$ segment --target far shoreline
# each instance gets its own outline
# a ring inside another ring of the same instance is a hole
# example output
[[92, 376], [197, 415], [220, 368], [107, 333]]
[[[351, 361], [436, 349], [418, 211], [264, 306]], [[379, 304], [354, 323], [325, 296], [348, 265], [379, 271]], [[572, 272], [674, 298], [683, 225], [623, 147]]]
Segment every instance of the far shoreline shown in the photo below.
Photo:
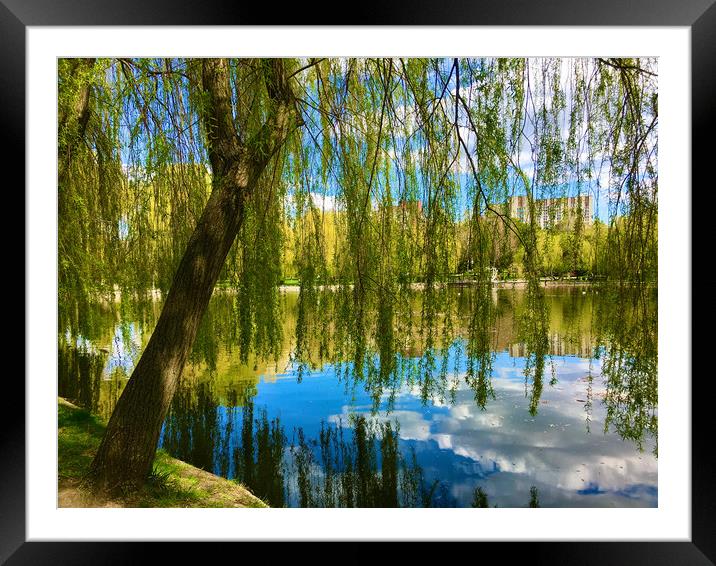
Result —
[[[542, 288], [590, 287], [608, 283], [604, 280], [588, 280], [573, 278], [546, 278], [540, 278], [539, 284]], [[527, 287], [529, 282], [527, 279], [514, 279], [490, 281], [493, 289], [523, 289]], [[446, 286], [453, 287], [474, 287], [482, 284], [475, 280], [452, 280], [445, 282], [436, 282], [434, 287], [441, 288]], [[235, 286], [216, 285], [212, 293], [236, 294], [240, 289]], [[301, 289], [300, 284], [290, 284], [288, 285], [278, 285], [278, 290], [282, 293], [299, 293]], [[119, 302], [123, 292], [117, 288], [113, 293], [99, 297], [99, 301], [108, 301]], [[162, 300], [162, 291], [156, 288], [146, 291], [146, 298], [153, 300]], [[342, 286], [337, 284], [315, 286], [317, 290], [327, 290], [338, 291]], [[425, 290], [426, 284], [422, 282], [414, 282], [409, 285], [410, 290]], [[656, 282], [643, 282], [647, 286], [656, 286]], [[352, 288], [354, 284], [348, 284], [346, 288]], [[636, 285], [632, 281], [626, 285]]]
[[[561, 279], [549, 279], [545, 278], [540, 280], [540, 285], [544, 287], [565, 287], [592, 286], [601, 282], [598, 281], [592, 281]], [[492, 288], [525, 288], [528, 284], [528, 280], [524, 279], [518, 279], [514, 280], [500, 280], [491, 282]], [[442, 287], [446, 286], [455, 287], [467, 287], [480, 285], [480, 282], [472, 280], [455, 280], [457, 281], [441, 282], [435, 284], [436, 287]], [[300, 285], [280, 285], [278, 289], [282, 292], [299, 292], [301, 288]], [[420, 282], [410, 283], [410, 288], [414, 290], [423, 290], [427, 284]], [[321, 290], [338, 290], [341, 285], [324, 285], [316, 287]], [[229, 292], [237, 292], [238, 289], [234, 287], [225, 287], [217, 290]], [[352, 284], [346, 287], [351, 288]]]

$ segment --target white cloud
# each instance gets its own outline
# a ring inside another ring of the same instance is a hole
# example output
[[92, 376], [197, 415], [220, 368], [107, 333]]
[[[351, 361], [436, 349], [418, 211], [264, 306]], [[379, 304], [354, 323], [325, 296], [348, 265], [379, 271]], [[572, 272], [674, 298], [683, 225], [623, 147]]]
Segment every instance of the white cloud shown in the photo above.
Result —
[[333, 211], [338, 209], [336, 196], [327, 195], [315, 192], [311, 192], [310, 194], [313, 205], [319, 209], [323, 211]]

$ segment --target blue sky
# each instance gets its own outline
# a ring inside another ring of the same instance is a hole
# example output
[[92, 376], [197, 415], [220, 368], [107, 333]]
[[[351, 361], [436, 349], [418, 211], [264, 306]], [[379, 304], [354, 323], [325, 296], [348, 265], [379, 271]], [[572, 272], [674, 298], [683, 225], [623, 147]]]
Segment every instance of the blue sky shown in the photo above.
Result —
[[[194, 120], [187, 130], [177, 133], [166, 112], [178, 110], [182, 114], [191, 115], [187, 89], [182, 88], [166, 97], [160, 80], [158, 84], [160, 103], [151, 104], [150, 119], [138, 109], [136, 101], [126, 103], [120, 128], [121, 158], [127, 170], [142, 175], [148, 162], [156, 160], [151, 155], [168, 150], [170, 162], [206, 162], [205, 150], [198, 142], [201, 138], [198, 120]], [[338, 189], [336, 182], [337, 165], [331, 174], [314, 184], [312, 180], [320, 177], [320, 155], [314, 151], [307, 164], [308, 170], [306, 176], [311, 186], [306, 187], [316, 203], [328, 209], [334, 208]], [[606, 223], [609, 215], [608, 190], [608, 166], [597, 156], [595, 167], [599, 168], [600, 160], [604, 167], [595, 174], [599, 177], [582, 186], [580, 193], [587, 191], [593, 195], [595, 216]], [[528, 177], [532, 178], [535, 155], [527, 142], [536, 126], [529, 110], [524, 126], [523, 138], [512, 157]], [[473, 184], [472, 173], [465, 151], [461, 151], [454, 178], [460, 185], [461, 194], [459, 207], [462, 211], [469, 209], [469, 187]], [[307, 128], [311, 128], [313, 135], [305, 135], [306, 148], [313, 148], [313, 139], [322, 142], [321, 123], [317, 110], [302, 106]], [[146, 123], [155, 128], [154, 120], [158, 120], [169, 144], [169, 149], [151, 142], [144, 129]], [[467, 118], [462, 112], [458, 124], [471, 155], [477, 142], [476, 133], [469, 130]], [[576, 184], [572, 182], [559, 188], [537, 187], [537, 193], [546, 192], [553, 194], [576, 194]], [[469, 99], [481, 89], [475, 84], [470, 84], [463, 73], [460, 83], [461, 94]], [[455, 75], [449, 76], [444, 104], [450, 105], [456, 91]], [[417, 124], [415, 108], [399, 107], [395, 110], [408, 122]], [[393, 147], [390, 152], [402, 151], [407, 141], [399, 136], [390, 136]], [[559, 125], [562, 138], [566, 139], [568, 128], [565, 110]], [[452, 66], [452, 59], [446, 57], [441, 68], [445, 79]], [[393, 201], [397, 200], [398, 180], [396, 176], [390, 182]], [[566, 78], [564, 86], [568, 110], [572, 102]], [[539, 73], [539, 60], [530, 61], [531, 74]], [[422, 186], [426, 181], [418, 174], [418, 193], [427, 193]], [[563, 75], [567, 76], [570, 59], [563, 59]], [[517, 187], [509, 190], [511, 196], [525, 193], [510, 180]], [[413, 139], [410, 143], [410, 151], [416, 151], [421, 145]], [[367, 170], [373, 156], [363, 156]], [[310, 98], [316, 94], [309, 88], [303, 95]], [[375, 187], [374, 199], [378, 198], [380, 187]], [[550, 96], [548, 92], [543, 98], [550, 105]], [[377, 184], [386, 184], [380, 182], [381, 173], [377, 172]], [[107, 78], [114, 81], [113, 73], [108, 71]], [[587, 159], [581, 149], [579, 160]], [[166, 162], [167, 154], [156, 159]], [[498, 198], [489, 198], [492, 203], [500, 202]], [[506, 174], [516, 177], [514, 170]], [[163, 64], [158, 59], [156, 65]]]

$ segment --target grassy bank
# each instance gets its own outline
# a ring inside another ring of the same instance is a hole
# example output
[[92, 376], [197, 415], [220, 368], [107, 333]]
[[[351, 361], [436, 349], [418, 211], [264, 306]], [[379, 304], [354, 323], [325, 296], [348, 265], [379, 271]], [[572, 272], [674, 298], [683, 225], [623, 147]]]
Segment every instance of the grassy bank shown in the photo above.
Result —
[[134, 490], [112, 497], [95, 495], [89, 491], [83, 479], [104, 433], [105, 425], [99, 418], [59, 397], [58, 405], [58, 507], [267, 507], [267, 505], [238, 483], [222, 478], [173, 458], [160, 449], [157, 453], [152, 473], [145, 487], [138, 491]]

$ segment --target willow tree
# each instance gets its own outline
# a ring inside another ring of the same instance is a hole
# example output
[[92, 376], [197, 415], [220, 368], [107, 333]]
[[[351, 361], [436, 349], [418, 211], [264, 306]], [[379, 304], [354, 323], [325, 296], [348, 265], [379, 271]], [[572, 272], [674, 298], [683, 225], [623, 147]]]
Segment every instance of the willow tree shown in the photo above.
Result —
[[[136, 298], [155, 288], [165, 296], [160, 317], [115, 409], [91, 469], [101, 487], [141, 484], [149, 473], [161, 426], [216, 283], [222, 277], [239, 289], [236, 299], [238, 355], [275, 356], [281, 338], [279, 284], [287, 245], [301, 282], [296, 331], [296, 360], [310, 366], [309, 344], [318, 341], [320, 355], [349, 365], [353, 374], [367, 381], [376, 398], [395, 381], [403, 363], [400, 355], [417, 339], [423, 352], [415, 374], [427, 396], [448, 370], [435, 356], [455, 339], [452, 298], [443, 288], [460, 263], [471, 267], [476, 282], [467, 337], [468, 381], [483, 409], [491, 396], [490, 324], [494, 317], [489, 276], [495, 239], [509, 237], [521, 245], [528, 279], [528, 308], [518, 325], [531, 355], [525, 372], [526, 390], [536, 411], [547, 354], [546, 307], [539, 282], [538, 199], [604, 189], [609, 207], [608, 265], [613, 279], [645, 282], [655, 273], [657, 99], [654, 60], [463, 59], [160, 60], [120, 59], [59, 61], [60, 336], [81, 334], [85, 305], [99, 295], [117, 291]], [[528, 223], [510, 218], [507, 198], [523, 194], [528, 203]], [[417, 322], [408, 296], [417, 282], [425, 289]], [[571, 242], [578, 247], [583, 231], [578, 221]], [[332, 223], [330, 246], [325, 237], [328, 212]], [[458, 237], [458, 226], [466, 227], [467, 238]]]

